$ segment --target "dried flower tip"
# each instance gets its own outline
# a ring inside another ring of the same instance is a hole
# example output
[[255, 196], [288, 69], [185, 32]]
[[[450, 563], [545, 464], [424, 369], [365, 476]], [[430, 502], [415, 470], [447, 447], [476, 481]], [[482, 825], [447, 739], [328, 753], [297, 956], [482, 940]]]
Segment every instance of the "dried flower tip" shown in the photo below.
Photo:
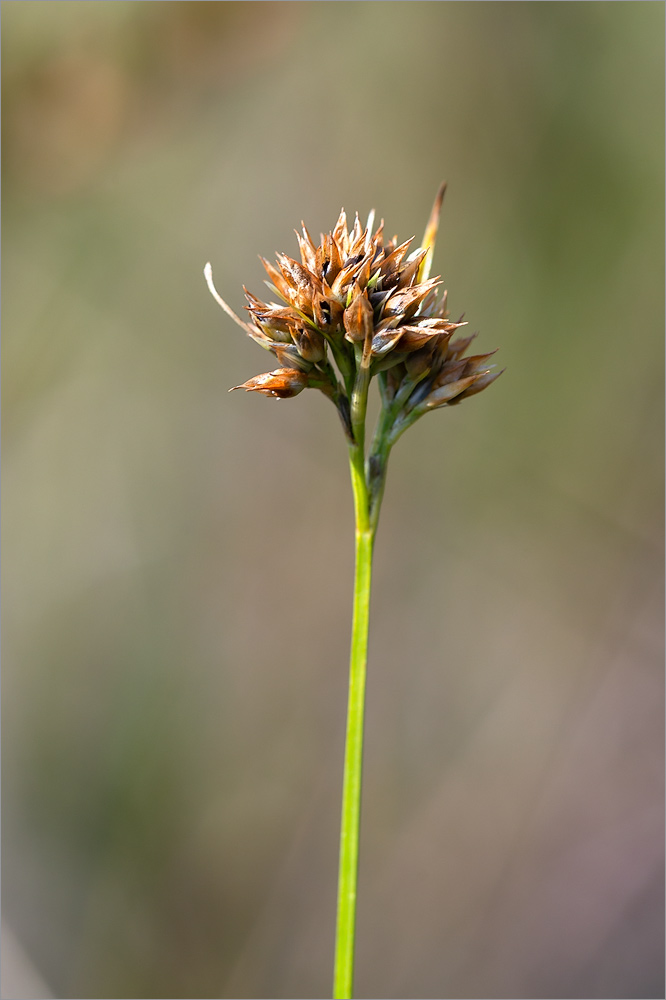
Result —
[[308, 375], [299, 370], [286, 368], [279, 369], [253, 377], [243, 384], [233, 387], [229, 391], [237, 389], [244, 389], [248, 391], [255, 391], [276, 398], [290, 398], [301, 392], [308, 384]]
[[427, 280], [429, 276], [431, 268], [438, 229], [442, 204], [447, 185], [446, 182], [442, 182], [435, 199], [431, 213], [424, 235], [421, 247], [428, 252], [420, 266], [417, 281], [420, 282]]
[[241, 320], [226, 302], [221, 297], [214, 286], [212, 274], [212, 267], [210, 262], [205, 265], [204, 274], [208, 287], [213, 297], [228, 315], [242, 328], [251, 336], [256, 340], [256, 331], [248, 324]]

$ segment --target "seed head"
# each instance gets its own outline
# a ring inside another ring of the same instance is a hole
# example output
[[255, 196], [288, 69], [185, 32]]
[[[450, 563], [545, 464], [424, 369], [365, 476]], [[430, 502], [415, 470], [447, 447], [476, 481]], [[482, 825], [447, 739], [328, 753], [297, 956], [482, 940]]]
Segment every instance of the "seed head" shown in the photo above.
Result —
[[[440, 186], [421, 246], [410, 250], [413, 238], [398, 245], [397, 236], [385, 242], [383, 220], [373, 234], [374, 211], [363, 228], [357, 214], [350, 230], [343, 209], [333, 229], [315, 244], [305, 225], [296, 234], [301, 261], [278, 252], [275, 265], [261, 258], [268, 277], [266, 284], [278, 301], [262, 301], [246, 289], [248, 320], [240, 319], [219, 295], [213, 284], [210, 263], [204, 270], [211, 293], [226, 312], [260, 345], [273, 353], [283, 367], [235, 387], [279, 398], [294, 396], [307, 386], [320, 389], [335, 402], [348, 432], [349, 400], [356, 373], [362, 370], [372, 376], [384, 371], [386, 399], [400, 399], [396, 420], [410, 421], [430, 410], [459, 401], [483, 390], [501, 374], [485, 364], [490, 353], [464, 358], [474, 335], [452, 339], [456, 329], [466, 325], [461, 318], [451, 323], [447, 309], [447, 292], [440, 297], [441, 278], [429, 276], [445, 185]], [[337, 364], [340, 380], [331, 362]]]

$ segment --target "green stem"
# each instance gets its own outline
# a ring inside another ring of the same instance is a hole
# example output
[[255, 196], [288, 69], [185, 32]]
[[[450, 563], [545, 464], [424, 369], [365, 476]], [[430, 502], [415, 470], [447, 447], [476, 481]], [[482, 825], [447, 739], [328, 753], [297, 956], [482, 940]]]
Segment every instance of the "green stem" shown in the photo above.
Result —
[[362, 468], [363, 461], [365, 438], [365, 425], [370, 374], [369, 368], [363, 366], [361, 361], [362, 353], [361, 345], [356, 345], [357, 351], [357, 362], [358, 368], [352, 391], [350, 400], [351, 420], [354, 437], [360, 454]]
[[356, 525], [355, 576], [348, 705], [343, 787], [334, 981], [334, 1000], [351, 1000], [353, 988], [355, 932], [361, 795], [364, 713], [372, 555], [375, 531], [369, 520], [369, 495], [365, 476], [363, 449], [357, 445], [350, 447], [350, 464], [355, 505]]

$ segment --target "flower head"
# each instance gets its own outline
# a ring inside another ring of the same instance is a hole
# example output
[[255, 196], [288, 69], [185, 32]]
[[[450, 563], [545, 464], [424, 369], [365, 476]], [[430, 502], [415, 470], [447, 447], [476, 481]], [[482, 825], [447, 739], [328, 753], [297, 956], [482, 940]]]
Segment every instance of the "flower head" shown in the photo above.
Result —
[[446, 290], [440, 298], [441, 278], [429, 276], [445, 184], [439, 190], [421, 245], [410, 250], [413, 239], [398, 244], [397, 237], [385, 241], [383, 220], [373, 233], [374, 211], [363, 228], [357, 215], [350, 229], [343, 209], [332, 231], [315, 243], [304, 225], [297, 237], [300, 261], [278, 252], [275, 265], [261, 258], [275, 299], [265, 303], [245, 288], [249, 320], [241, 320], [216, 292], [209, 263], [204, 270], [211, 292], [222, 307], [258, 344], [273, 353], [283, 367], [245, 382], [243, 388], [282, 398], [292, 396], [309, 386], [323, 390], [336, 404], [349, 434], [348, 414], [354, 382], [360, 372], [367, 378], [383, 373], [383, 393], [389, 401], [399, 399], [395, 426], [412, 421], [429, 410], [460, 401], [484, 389], [501, 374], [485, 364], [491, 354], [464, 357], [473, 337], [452, 338], [457, 329], [467, 324], [449, 320]]

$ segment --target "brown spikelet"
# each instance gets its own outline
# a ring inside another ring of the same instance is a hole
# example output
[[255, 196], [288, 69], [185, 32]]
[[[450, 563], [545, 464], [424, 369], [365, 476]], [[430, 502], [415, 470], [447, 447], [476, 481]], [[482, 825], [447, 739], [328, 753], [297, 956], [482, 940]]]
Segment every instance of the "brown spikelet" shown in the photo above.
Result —
[[244, 389], [248, 391], [255, 391], [276, 398], [289, 398], [295, 396], [307, 386], [308, 382], [307, 375], [301, 371], [287, 368], [281, 368], [253, 377], [243, 384], [233, 387], [228, 391], [233, 391], [237, 389]]

